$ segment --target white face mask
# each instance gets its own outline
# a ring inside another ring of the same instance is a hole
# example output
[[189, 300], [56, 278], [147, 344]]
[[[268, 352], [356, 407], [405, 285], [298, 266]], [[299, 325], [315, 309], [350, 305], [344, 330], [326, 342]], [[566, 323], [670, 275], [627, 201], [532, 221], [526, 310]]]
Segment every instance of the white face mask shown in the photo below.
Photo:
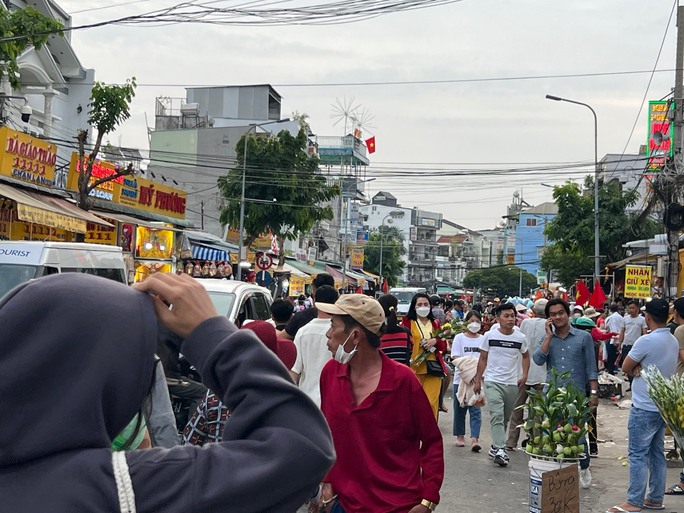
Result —
[[339, 345], [333, 358], [338, 362], [342, 364], [348, 364], [357, 351], [356, 345], [351, 352], [346, 352], [344, 347], [354, 332], [352, 331], [347, 338], [343, 344]]
[[471, 333], [475, 333], [474, 334], [479, 332], [481, 328], [481, 324], [477, 322], [472, 322], [468, 324], [467, 328]]
[[420, 317], [427, 317], [431, 311], [429, 307], [419, 307], [417, 308], [416, 309], [416, 314]]
[[577, 319], [581, 317], [582, 316], [581, 314], [576, 312], [577, 313], [574, 313], [572, 317], [575, 319]]

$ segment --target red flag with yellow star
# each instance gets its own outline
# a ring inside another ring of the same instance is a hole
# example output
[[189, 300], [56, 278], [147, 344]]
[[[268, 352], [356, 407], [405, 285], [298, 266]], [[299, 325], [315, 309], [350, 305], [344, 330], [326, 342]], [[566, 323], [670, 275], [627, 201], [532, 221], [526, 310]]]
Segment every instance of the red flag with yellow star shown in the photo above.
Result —
[[375, 137], [374, 136], [366, 140], [366, 144], [368, 151], [369, 155], [375, 153], [376, 149]]

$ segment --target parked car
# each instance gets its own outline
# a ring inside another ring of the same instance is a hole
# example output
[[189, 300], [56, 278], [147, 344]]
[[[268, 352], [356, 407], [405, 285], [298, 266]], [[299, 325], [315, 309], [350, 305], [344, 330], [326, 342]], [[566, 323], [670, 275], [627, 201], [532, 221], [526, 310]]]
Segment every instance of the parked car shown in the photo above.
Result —
[[271, 320], [271, 315], [270, 307], [273, 301], [269, 290], [260, 286], [240, 281], [232, 280], [198, 279], [207, 291], [214, 305], [220, 314], [224, 315], [239, 327], [247, 320]]
[[397, 297], [398, 301], [397, 311], [397, 315], [401, 317], [405, 316], [408, 311], [413, 296], [418, 293], [425, 293], [427, 289], [419, 287], [397, 287], [389, 289], [389, 293]]
[[84, 243], [62, 242], [22, 241], [0, 241], [0, 298], [16, 286], [31, 279], [52, 274], [68, 272], [78, 272], [91, 274], [126, 283], [127, 274], [121, 247]]

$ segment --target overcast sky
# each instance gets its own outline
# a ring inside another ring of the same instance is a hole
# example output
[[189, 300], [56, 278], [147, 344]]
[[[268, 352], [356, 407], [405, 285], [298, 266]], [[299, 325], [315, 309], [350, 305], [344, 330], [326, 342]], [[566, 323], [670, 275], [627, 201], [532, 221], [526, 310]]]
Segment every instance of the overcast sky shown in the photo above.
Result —
[[[155, 96], [184, 97], [184, 86], [271, 83], [283, 97], [283, 116], [299, 111], [309, 114], [313, 131], [319, 135], [343, 135], [342, 123], [334, 127], [333, 103], [351, 99], [375, 117], [363, 136], [376, 135], [377, 150], [367, 173], [377, 179], [369, 184], [371, 196], [379, 189], [393, 193], [406, 208], [415, 206], [443, 213], [446, 218], [475, 229], [493, 228], [502, 218], [516, 188], [531, 205], [551, 200], [551, 190], [540, 183], [558, 184], [591, 172], [594, 152], [593, 118], [587, 108], [545, 100], [548, 93], [588, 103], [597, 111], [599, 127], [598, 158], [607, 153], [636, 153], [646, 137], [646, 104], [639, 117], [633, 135], [629, 138], [647, 88], [651, 73], [579, 77], [478, 81], [474, 79], [610, 73], [653, 70], [673, 6], [672, 0], [466, 0], [450, 5], [391, 15], [357, 23], [330, 26], [238, 27], [187, 24], [158, 27], [104, 27], [73, 32], [72, 43], [84, 67], [95, 68], [97, 80], [113, 83], [135, 75], [139, 84], [130, 119], [111, 141], [125, 146], [147, 148], [146, 122], [153, 126]], [[133, 3], [129, 0], [57, 0], [66, 11], [73, 13], [74, 26], [178, 4], [178, 0], [146, 0]], [[473, 169], [499, 170], [579, 162], [589, 163], [588, 167], [525, 173], [511, 171], [483, 176], [446, 176], [451, 171]], [[655, 72], [646, 100], [665, 97], [674, 85], [674, 71]], [[673, 17], [657, 68], [665, 71], [675, 67], [675, 21]], [[305, 87], [300, 84], [453, 80], [460, 82], [430, 84]], [[416, 177], [417, 169], [435, 170], [435, 178]], [[233, 6], [243, 2], [214, 2], [214, 6]], [[77, 11], [119, 4], [114, 8]]]

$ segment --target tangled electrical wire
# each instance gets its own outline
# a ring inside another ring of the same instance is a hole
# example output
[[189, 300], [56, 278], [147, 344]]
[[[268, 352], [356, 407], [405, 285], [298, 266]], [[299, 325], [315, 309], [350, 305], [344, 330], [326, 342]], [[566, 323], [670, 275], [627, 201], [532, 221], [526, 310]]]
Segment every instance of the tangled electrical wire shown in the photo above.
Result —
[[[317, 3], [288, 0], [277, 0], [261, 2], [255, 1], [235, 6], [217, 6], [228, 0], [214, 0], [204, 2], [190, 1], [140, 14], [126, 16], [82, 25], [67, 27], [49, 33], [61, 33], [82, 29], [95, 28], [110, 25], [162, 25], [186, 23], [198, 23], [220, 25], [264, 26], [287, 25], [328, 25], [358, 22], [394, 13], [426, 9], [459, 2], [464, 0], [338, 0], [330, 2]], [[26, 34], [0, 38], [0, 43], [28, 38]], [[297, 4], [290, 7], [275, 6], [287, 3]]]

